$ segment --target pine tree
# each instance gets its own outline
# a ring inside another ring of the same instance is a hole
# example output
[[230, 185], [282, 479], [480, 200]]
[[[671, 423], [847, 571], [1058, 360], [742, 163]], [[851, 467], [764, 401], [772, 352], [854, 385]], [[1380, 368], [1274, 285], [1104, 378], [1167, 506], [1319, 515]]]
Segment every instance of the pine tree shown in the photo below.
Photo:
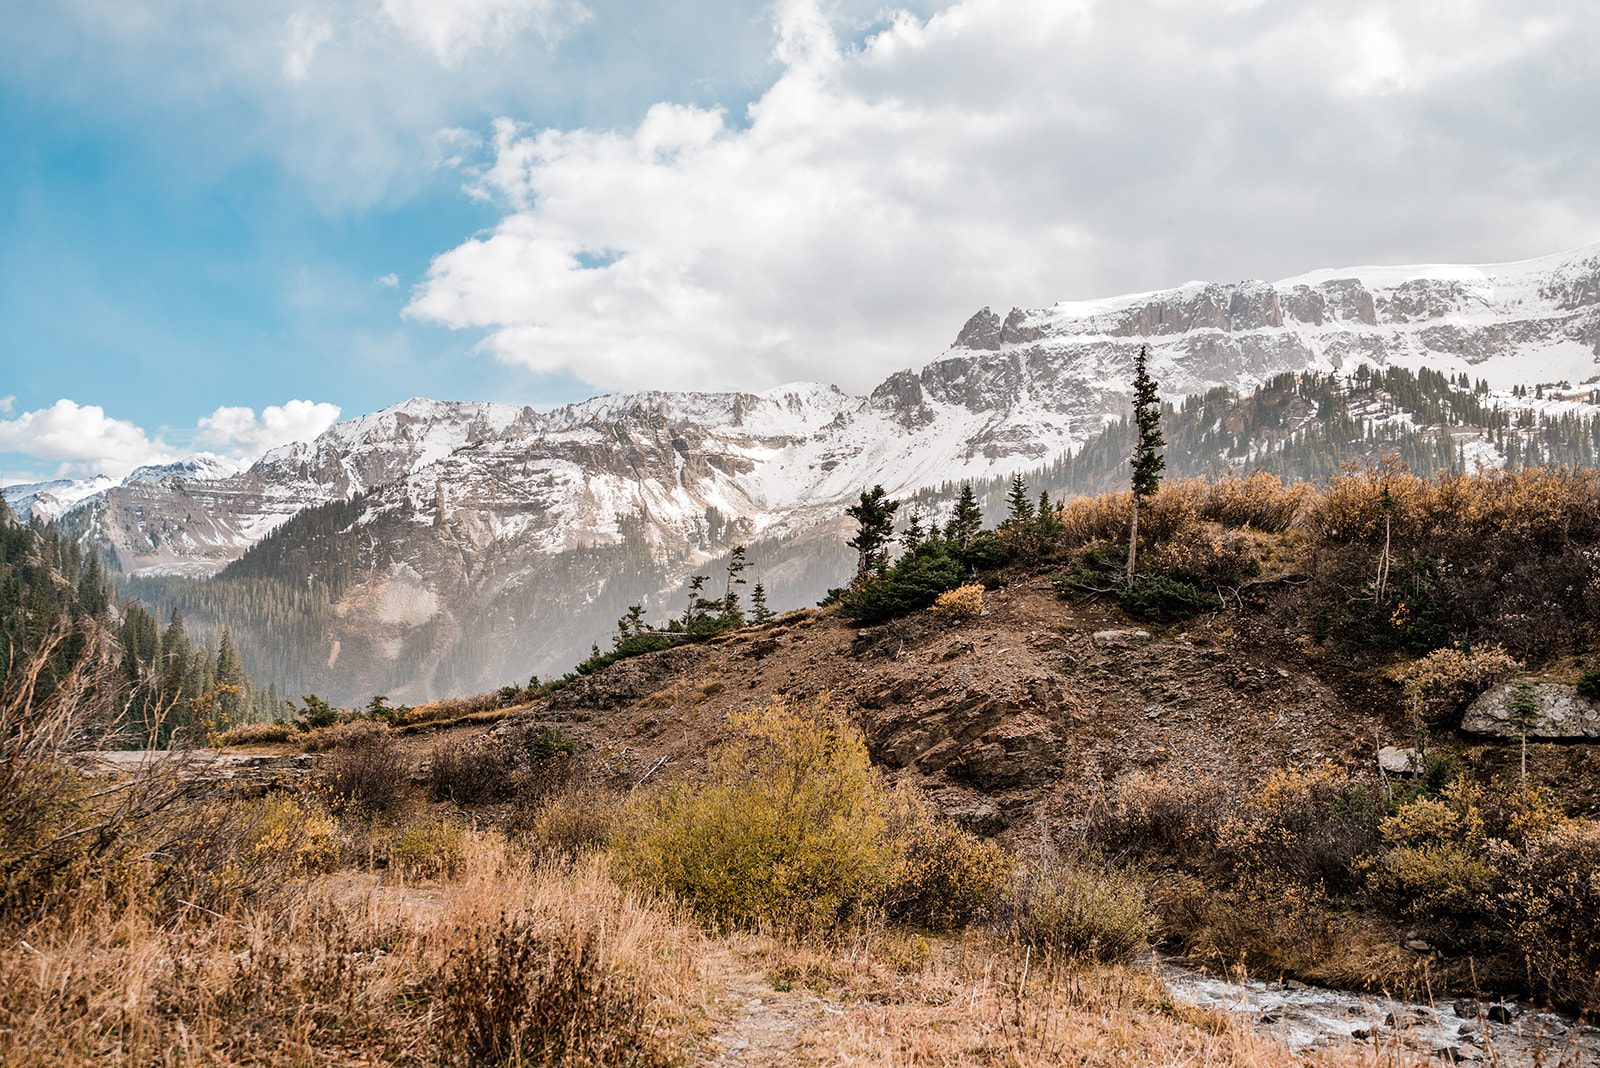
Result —
[[1126, 573], [1127, 584], [1132, 585], [1136, 567], [1139, 514], [1141, 503], [1157, 491], [1165, 464], [1160, 418], [1160, 402], [1156, 384], [1148, 371], [1148, 345], [1141, 345], [1135, 364], [1133, 387], [1133, 412], [1138, 438], [1130, 463], [1131, 470], [1132, 507], [1129, 550]]
[[224, 627], [219, 643], [214, 672], [215, 686], [234, 688], [219, 694], [218, 706], [223, 721], [217, 725], [220, 730], [241, 721], [248, 705], [247, 680], [241, 663], [234, 648], [230, 628]]
[[746, 548], [742, 543], [732, 547], [727, 565], [725, 591], [722, 603], [722, 614], [725, 624], [737, 626], [742, 623], [743, 619], [739, 606], [739, 596], [735, 587], [747, 583], [741, 576], [746, 567]]
[[889, 498], [881, 485], [876, 485], [871, 490], [862, 492], [858, 504], [846, 508], [846, 514], [858, 522], [857, 534], [845, 544], [858, 551], [858, 566], [855, 582], [860, 585], [887, 566], [887, 546], [894, 535], [893, 528], [895, 514], [901, 503]]
[[1018, 532], [1024, 531], [1033, 519], [1035, 514], [1033, 501], [1029, 497], [1027, 486], [1020, 472], [1013, 474], [1007, 498], [1008, 515], [1007, 520]]
[[947, 538], [958, 551], [965, 552], [970, 548], [973, 541], [982, 530], [983, 514], [977, 502], [971, 482], [963, 482], [954, 511], [946, 529]]
[[774, 614], [768, 607], [767, 598], [763, 583], [758, 580], [751, 592], [752, 620], [756, 624], [760, 625], [768, 623], [774, 618]]
[[920, 507], [914, 507], [910, 510], [906, 527], [898, 537], [904, 554], [913, 553], [926, 539], [928, 534]]

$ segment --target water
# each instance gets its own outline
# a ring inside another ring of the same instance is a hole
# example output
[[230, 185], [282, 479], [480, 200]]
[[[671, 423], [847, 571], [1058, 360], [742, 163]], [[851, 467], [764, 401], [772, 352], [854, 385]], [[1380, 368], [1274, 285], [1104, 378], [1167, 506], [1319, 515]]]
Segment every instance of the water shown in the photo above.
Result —
[[1600, 1029], [1554, 1013], [1538, 1011], [1515, 1003], [1481, 1002], [1471, 999], [1431, 1004], [1356, 992], [1338, 991], [1294, 982], [1280, 983], [1249, 979], [1235, 979], [1200, 970], [1180, 960], [1164, 959], [1152, 962], [1175, 1000], [1242, 1016], [1260, 1030], [1303, 1052], [1357, 1041], [1402, 1055], [1426, 1055], [1447, 1063], [1480, 1063], [1501, 1066], [1559, 1066], [1600, 1065]]

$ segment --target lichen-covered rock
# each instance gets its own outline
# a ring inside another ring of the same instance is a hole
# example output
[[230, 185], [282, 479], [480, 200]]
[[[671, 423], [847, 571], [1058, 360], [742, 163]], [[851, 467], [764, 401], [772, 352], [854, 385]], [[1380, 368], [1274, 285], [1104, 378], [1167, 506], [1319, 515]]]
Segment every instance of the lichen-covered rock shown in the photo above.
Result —
[[[1600, 739], [1600, 706], [1580, 696], [1574, 686], [1567, 684], [1542, 682], [1531, 684], [1540, 708], [1540, 715], [1527, 731], [1529, 737], [1559, 739]], [[1514, 683], [1505, 683], [1490, 689], [1473, 702], [1463, 717], [1461, 728], [1465, 732], [1503, 737], [1519, 737], [1522, 733], [1510, 706]]]

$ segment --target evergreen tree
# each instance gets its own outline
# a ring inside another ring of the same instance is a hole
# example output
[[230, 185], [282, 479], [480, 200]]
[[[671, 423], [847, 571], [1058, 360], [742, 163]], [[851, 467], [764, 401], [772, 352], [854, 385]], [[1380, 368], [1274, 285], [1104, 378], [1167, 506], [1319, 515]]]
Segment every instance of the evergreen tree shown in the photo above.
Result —
[[751, 592], [752, 619], [754, 623], [760, 625], [768, 623], [774, 618], [774, 614], [768, 607], [767, 598], [763, 582], [757, 581]]
[[242, 665], [234, 648], [230, 628], [224, 627], [219, 643], [214, 672], [214, 685], [225, 688], [218, 698], [218, 709], [222, 718], [216, 727], [220, 730], [242, 721], [248, 704], [247, 681]]
[[1138, 439], [1130, 462], [1131, 470], [1132, 507], [1129, 550], [1125, 580], [1131, 587], [1136, 567], [1139, 512], [1141, 503], [1157, 491], [1165, 464], [1162, 450], [1165, 444], [1162, 434], [1160, 402], [1156, 384], [1148, 371], [1148, 345], [1141, 345], [1135, 364], [1133, 387], [1133, 419], [1138, 432]]
[[722, 603], [722, 615], [725, 623], [734, 626], [741, 625], [743, 620], [739, 605], [739, 596], [735, 587], [747, 583], [741, 576], [746, 567], [746, 547], [742, 544], [737, 544], [730, 551], [726, 574], [725, 592]]
[[952, 517], [947, 526], [946, 533], [948, 539], [958, 552], [966, 552], [971, 546], [974, 540], [982, 530], [983, 514], [976, 500], [971, 481], [962, 484]]
[[899, 538], [903, 553], [907, 554], [912, 553], [926, 540], [928, 533], [920, 507], [913, 507], [910, 511], [906, 526]]
[[1032, 522], [1035, 514], [1033, 501], [1029, 497], [1027, 486], [1021, 473], [1013, 474], [1007, 499], [1007, 522], [1020, 532]]
[[893, 537], [894, 516], [901, 503], [889, 498], [881, 485], [876, 485], [869, 491], [862, 491], [858, 504], [848, 507], [845, 513], [858, 522], [857, 534], [845, 544], [858, 551], [858, 564], [855, 582], [860, 585], [887, 566], [887, 546]]

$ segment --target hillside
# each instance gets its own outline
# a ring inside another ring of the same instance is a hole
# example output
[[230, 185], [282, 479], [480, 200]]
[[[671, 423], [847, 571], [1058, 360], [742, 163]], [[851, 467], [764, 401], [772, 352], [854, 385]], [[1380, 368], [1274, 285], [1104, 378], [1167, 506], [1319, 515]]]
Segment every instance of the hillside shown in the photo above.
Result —
[[[659, 615], [678, 603], [689, 575], [712, 572], [732, 545], [743, 543], [776, 608], [809, 605], [847, 573], [848, 559], [838, 549], [842, 505], [872, 482], [935, 511], [948, 507], [959, 481], [974, 481], [992, 518], [1011, 472], [1058, 497], [1115, 485], [1125, 451], [1128, 364], [1144, 343], [1166, 399], [1173, 471], [1188, 474], [1262, 468], [1301, 478], [1324, 478], [1342, 463], [1395, 452], [1419, 471], [1593, 460], [1597, 435], [1594, 398], [1600, 256], [1593, 247], [1520, 265], [1331, 270], [1274, 283], [1192, 284], [1161, 292], [972, 317], [944, 355], [856, 397], [826, 385], [794, 384], [760, 393], [642, 393], [602, 397], [546, 412], [497, 404], [416, 399], [333, 426], [315, 441], [281, 447], [235, 475], [196, 465], [142, 471], [117, 486], [20, 487], [7, 493], [106, 553], [149, 601], [180, 607], [212, 641], [231, 623], [249, 669], [286, 692], [316, 691], [351, 704], [379, 691], [414, 701], [566, 669], [632, 603]], [[229, 567], [274, 531], [305, 543], [254, 557], [240, 569]], [[334, 545], [316, 540], [330, 515], [349, 515]], [[288, 523], [319, 508], [322, 519]]]

